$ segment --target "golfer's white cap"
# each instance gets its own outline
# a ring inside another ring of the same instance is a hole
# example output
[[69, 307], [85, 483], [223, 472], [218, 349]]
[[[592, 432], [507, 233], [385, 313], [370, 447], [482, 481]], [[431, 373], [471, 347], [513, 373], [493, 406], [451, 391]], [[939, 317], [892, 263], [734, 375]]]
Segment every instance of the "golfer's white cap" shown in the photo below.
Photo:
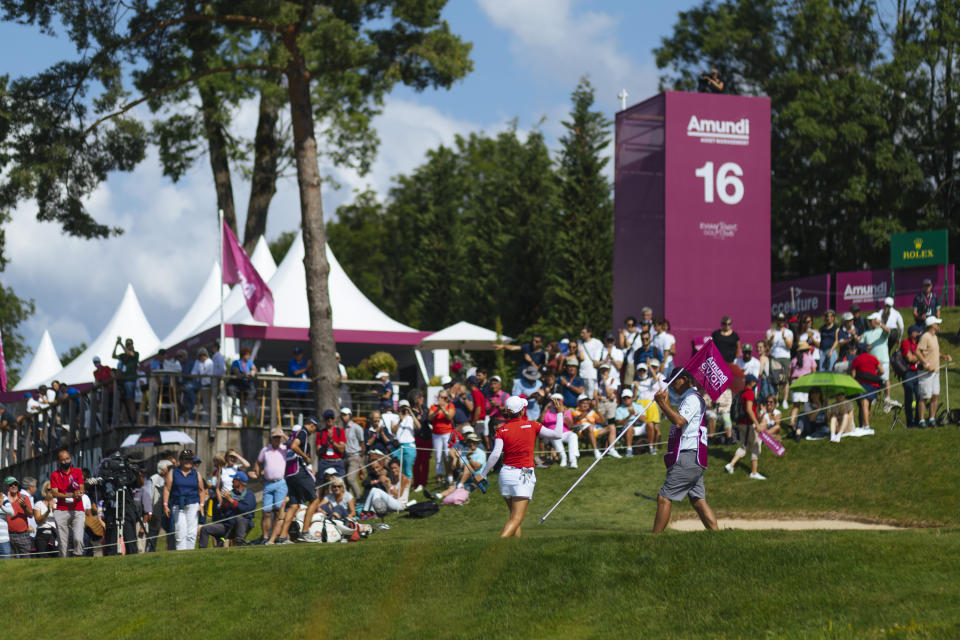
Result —
[[934, 316], [928, 316], [925, 321], [925, 325], [928, 327], [933, 325], [942, 323], [942, 319], [938, 318]]
[[527, 400], [518, 396], [510, 396], [505, 403], [505, 408], [512, 413], [517, 414], [523, 411], [528, 405]]
[[890, 297], [886, 297], [884, 300], [884, 304], [887, 306], [894, 306], [894, 298]]

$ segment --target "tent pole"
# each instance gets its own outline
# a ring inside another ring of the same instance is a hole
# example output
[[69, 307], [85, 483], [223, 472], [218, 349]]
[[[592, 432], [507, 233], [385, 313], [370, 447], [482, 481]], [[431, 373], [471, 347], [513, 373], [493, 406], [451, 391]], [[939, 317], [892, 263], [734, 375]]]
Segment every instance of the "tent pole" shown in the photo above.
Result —
[[223, 289], [224, 283], [224, 278], [223, 249], [224, 242], [223, 223], [223, 210], [218, 208], [219, 236], [219, 255], [218, 259], [220, 267], [220, 283], [219, 294], [220, 298], [219, 311], [220, 316], [219, 331], [220, 350], [222, 354], [225, 347], [224, 303]]

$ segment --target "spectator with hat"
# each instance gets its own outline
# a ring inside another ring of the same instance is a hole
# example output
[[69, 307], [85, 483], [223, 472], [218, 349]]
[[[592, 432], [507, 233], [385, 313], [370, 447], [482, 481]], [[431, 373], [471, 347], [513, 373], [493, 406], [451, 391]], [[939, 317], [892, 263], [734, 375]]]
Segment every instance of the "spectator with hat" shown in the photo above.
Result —
[[741, 350], [742, 355], [735, 363], [743, 372], [746, 375], [752, 374], [759, 379], [763, 372], [763, 365], [760, 359], [753, 356], [753, 348], [751, 343], [748, 342], [742, 345]]
[[[316, 436], [316, 448], [319, 468], [333, 467], [337, 469], [337, 475], [343, 477], [345, 473], [344, 464], [344, 459], [346, 443], [346, 434], [344, 428], [338, 425], [336, 421], [336, 415], [333, 410], [328, 409], [323, 412], [323, 421], [319, 426], [319, 430]], [[351, 410], [347, 408], [341, 408], [341, 414], [351, 414]], [[379, 411], [377, 416], [379, 419]]]
[[851, 304], [849, 311], [853, 316], [854, 327], [856, 327], [858, 335], [861, 335], [866, 331], [867, 327], [865, 319], [860, 315], [861, 311], [859, 303], [855, 302]]
[[309, 466], [312, 460], [308, 447], [309, 439], [318, 429], [320, 421], [316, 416], [310, 416], [303, 425], [290, 436], [286, 443], [286, 456], [285, 479], [288, 490], [288, 505], [281, 526], [274, 525], [266, 544], [288, 544], [289, 527], [295, 519], [301, 505], [309, 505], [316, 495], [315, 480]]
[[[791, 360], [789, 372], [790, 372], [790, 381], [793, 382], [802, 376], [814, 373], [817, 369], [817, 364], [811, 353], [812, 348], [802, 337], [798, 344], [796, 356]], [[796, 431], [797, 417], [801, 407], [808, 401], [808, 393], [804, 391], [793, 391], [790, 395], [790, 400], [792, 405], [790, 417], [790, 426], [791, 430]]]
[[281, 511], [288, 492], [288, 487], [285, 481], [286, 461], [288, 448], [284, 443], [285, 435], [280, 426], [271, 429], [269, 443], [260, 450], [255, 463], [255, 473], [263, 480], [262, 507], [262, 520], [261, 524], [262, 542], [268, 540], [275, 526], [279, 527], [282, 522]]
[[875, 431], [869, 426], [870, 410], [870, 403], [876, 398], [883, 383], [884, 368], [880, 362], [868, 349], [866, 344], [860, 344], [858, 348], [858, 354], [852, 361], [850, 365], [850, 373], [862, 386], [864, 393], [859, 396], [860, 418], [860, 427], [854, 431], [853, 435], [859, 436], [866, 435], [872, 435]]
[[[621, 393], [620, 403], [617, 407], [614, 418], [614, 423], [619, 431], [624, 428], [639, 414], [645, 413], [649, 408], [649, 404], [645, 407], [640, 402], [634, 402], [634, 395], [630, 388], [624, 388]], [[654, 443], [658, 438], [654, 433], [655, 425], [644, 420], [639, 424], [634, 422], [626, 434], [626, 457], [633, 457], [633, 440], [635, 436], [645, 435], [650, 445], [650, 453], [655, 455]], [[615, 452], [611, 451], [611, 455]]]
[[94, 371], [94, 381], [100, 383], [105, 383], [110, 381], [113, 375], [113, 371], [110, 367], [103, 365], [100, 357], [95, 355], [93, 359]]
[[[352, 411], [347, 407], [342, 407], [340, 414], [341, 424], [345, 435], [344, 450], [344, 478], [354, 495], [359, 495], [359, 474], [364, 464], [364, 457], [366, 453], [366, 446], [364, 430], [358, 423], [353, 420]], [[401, 401], [401, 408], [407, 400]]]
[[[657, 454], [657, 443], [660, 437], [659, 424], [661, 418], [659, 408], [655, 400], [655, 394], [666, 387], [666, 382], [660, 371], [660, 362], [656, 359], [649, 359], [646, 367], [640, 366], [638, 378], [634, 383], [634, 402], [638, 409], [644, 413], [641, 427], [646, 427], [645, 431], [649, 445], [649, 452], [652, 456]], [[628, 433], [626, 437], [628, 441], [628, 456], [632, 455], [632, 449], [631, 445], [632, 434]], [[623, 425], [618, 421], [618, 427]]]
[[397, 445], [390, 455], [400, 461], [401, 476], [401, 491], [409, 494], [412, 483], [414, 463], [417, 455], [415, 443], [416, 439], [415, 435], [421, 427], [420, 421], [412, 411], [410, 402], [405, 399], [399, 402], [399, 414], [400, 418], [393, 429], [393, 437]]
[[918, 420], [919, 398], [919, 378], [921, 371], [919, 365], [920, 361], [916, 353], [920, 336], [924, 329], [918, 325], [911, 325], [908, 329], [905, 337], [900, 346], [900, 351], [907, 363], [908, 367], [902, 381], [904, 397], [904, 409], [908, 428], [918, 428], [922, 426]]
[[[919, 422], [921, 426], [935, 427], [940, 387], [940, 377], [939, 370], [941, 361], [952, 362], [952, 356], [948, 354], [941, 354], [938, 337], [942, 320], [934, 315], [927, 315], [924, 321], [925, 330], [918, 340], [916, 355], [922, 368], [922, 372], [919, 377]], [[929, 408], [929, 422], [925, 419]]]
[[[4, 479], [3, 486], [4, 493], [0, 513], [5, 520], [8, 533], [6, 556], [17, 558], [27, 558], [33, 549], [33, 541], [30, 536], [30, 527], [29, 520], [33, 515], [33, 506], [30, 496], [21, 494], [19, 481], [14, 476], [9, 476]], [[0, 557], [4, 553], [0, 551]]]
[[[523, 397], [528, 401], [527, 414], [528, 418], [532, 420], [538, 420], [540, 415], [540, 401], [544, 394], [540, 371], [534, 365], [529, 365], [523, 369], [519, 378], [514, 381], [514, 385], [512, 391], [512, 395]], [[576, 358], [570, 357], [568, 362], [572, 359], [576, 363]], [[580, 383], [582, 387], [582, 379]]]
[[429, 499], [442, 500], [457, 489], [466, 488], [471, 490], [478, 485], [477, 474], [483, 467], [487, 459], [487, 455], [484, 449], [480, 446], [481, 442], [478, 434], [472, 433], [464, 437], [465, 447], [462, 453], [463, 459], [460, 463], [455, 484], [451, 484], [448, 488], [439, 492], [431, 492], [425, 489], [423, 495]]
[[252, 527], [257, 504], [256, 496], [247, 486], [249, 478], [245, 472], [239, 470], [232, 478], [232, 490], [221, 487], [218, 495], [220, 522], [204, 525], [200, 531], [199, 540], [199, 548], [203, 549], [207, 547], [210, 536], [224, 540], [224, 546], [230, 546], [231, 541], [236, 545], [246, 545], [246, 534]]
[[[585, 394], [585, 384], [578, 372], [579, 368], [579, 362], [576, 357], [571, 356], [566, 359], [566, 367], [564, 373], [558, 378], [558, 384], [564, 399], [564, 406], [571, 409], [578, 406], [580, 396]], [[531, 417], [528, 410], [528, 418], [535, 420], [539, 418], [539, 414], [535, 417]]]
[[831, 372], [838, 358], [838, 333], [840, 328], [836, 321], [836, 315], [834, 310], [828, 309], [824, 315], [824, 324], [819, 328], [820, 340], [820, 371]]
[[601, 376], [600, 371], [600, 367], [607, 364], [618, 378], [624, 362], [624, 354], [622, 350], [616, 346], [615, 336], [612, 332], [608, 332], [604, 337], [603, 348], [601, 352], [600, 363], [597, 368], [597, 375], [598, 385]]
[[886, 398], [890, 399], [890, 388], [889, 371], [890, 355], [889, 346], [890, 328], [883, 322], [881, 312], [873, 312], [867, 316], [868, 328], [862, 336], [862, 343], [869, 353], [875, 357], [881, 364], [883, 384], [886, 390]]
[[904, 336], [904, 322], [902, 316], [899, 311], [894, 308], [894, 298], [887, 296], [884, 300], [884, 306], [882, 311], [880, 312], [882, 324], [889, 330], [888, 339], [888, 346], [891, 352], [899, 346], [899, 342]]
[[747, 375], [744, 381], [745, 386], [740, 398], [744, 408], [743, 417], [737, 426], [740, 432], [740, 444], [731, 461], [724, 468], [729, 474], [733, 474], [736, 465], [749, 451], [751, 459], [751, 471], [749, 477], [756, 480], [763, 480], [767, 478], [758, 472], [758, 464], [761, 447], [761, 443], [758, 433], [766, 428], [759, 421], [757, 413], [757, 404], [755, 390], [758, 381], [755, 376]]
[[849, 362], [856, 354], [861, 334], [855, 327], [853, 313], [848, 311], [843, 313], [841, 317], [841, 325], [838, 330], [837, 335], [837, 343], [838, 361], [834, 366], [833, 371], [840, 373], [844, 373], [849, 370]]
[[166, 479], [163, 494], [164, 513], [169, 518], [175, 534], [176, 550], [193, 550], [197, 539], [198, 521], [201, 509], [207, 498], [203, 479], [196, 468], [194, 451], [185, 448], [179, 455], [179, 466], [171, 470]]
[[912, 308], [915, 324], [923, 326], [927, 317], [932, 317], [941, 318], [941, 307], [939, 299], [932, 289], [932, 282], [928, 277], [922, 281], [921, 291], [914, 298]]
[[394, 387], [390, 378], [390, 371], [382, 370], [376, 374], [375, 378], [380, 382], [380, 386], [377, 392], [378, 405], [381, 411], [388, 410], [392, 410], [394, 405]]
[[[788, 328], [785, 313], [779, 312], [775, 319], [775, 327], [767, 330], [766, 335], [766, 343], [770, 358], [777, 362], [782, 368], [784, 372], [789, 372], [791, 352], [794, 340], [794, 333]], [[788, 408], [789, 382], [784, 385], [783, 408]]]

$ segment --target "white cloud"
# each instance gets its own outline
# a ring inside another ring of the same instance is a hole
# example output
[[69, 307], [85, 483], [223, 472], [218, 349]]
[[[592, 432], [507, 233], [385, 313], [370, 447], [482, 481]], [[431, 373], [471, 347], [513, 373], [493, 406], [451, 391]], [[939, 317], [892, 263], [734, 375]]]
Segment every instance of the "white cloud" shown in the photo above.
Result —
[[595, 88], [598, 105], [611, 111], [620, 108], [616, 96], [624, 87], [630, 95], [628, 103], [656, 93], [657, 80], [656, 71], [650, 63], [640, 64], [623, 51], [617, 37], [618, 18], [607, 13], [579, 8], [584, 3], [572, 0], [476, 0], [494, 25], [508, 32], [511, 37], [511, 50], [517, 60], [517, 64], [565, 83], [572, 90], [579, 78], [588, 73]]

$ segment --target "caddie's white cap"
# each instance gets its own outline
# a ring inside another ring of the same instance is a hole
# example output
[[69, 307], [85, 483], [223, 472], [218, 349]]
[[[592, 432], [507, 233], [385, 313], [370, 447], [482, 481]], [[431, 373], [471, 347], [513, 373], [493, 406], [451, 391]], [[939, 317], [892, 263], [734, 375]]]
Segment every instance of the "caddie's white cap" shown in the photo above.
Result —
[[633, 397], [633, 393], [631, 389], [627, 388], [626, 388], [621, 392], [621, 397]]
[[894, 306], [894, 299], [891, 297], [886, 297], [884, 300], [884, 304], [887, 306]]
[[925, 325], [928, 327], [933, 325], [942, 323], [942, 319], [938, 318], [934, 316], [928, 316], [925, 321]]
[[518, 414], [524, 410], [528, 405], [528, 401], [525, 399], [518, 396], [510, 396], [505, 403], [505, 408], [512, 413]]

